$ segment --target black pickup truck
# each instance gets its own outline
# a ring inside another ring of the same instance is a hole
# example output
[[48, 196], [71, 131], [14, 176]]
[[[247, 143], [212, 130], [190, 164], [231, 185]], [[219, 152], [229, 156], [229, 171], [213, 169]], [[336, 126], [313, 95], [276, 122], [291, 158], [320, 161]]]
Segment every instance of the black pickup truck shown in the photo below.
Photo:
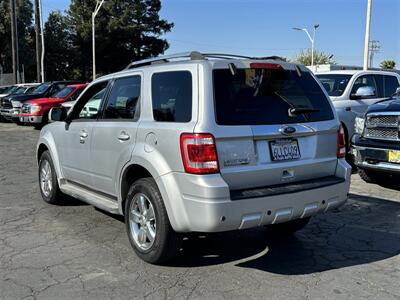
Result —
[[387, 100], [379, 102], [369, 107], [364, 116], [357, 117], [355, 121], [355, 133], [352, 138], [352, 153], [355, 159], [355, 164], [358, 168], [358, 172], [361, 178], [367, 182], [374, 183], [383, 183], [394, 178], [400, 178], [400, 90], [398, 90], [394, 96]]

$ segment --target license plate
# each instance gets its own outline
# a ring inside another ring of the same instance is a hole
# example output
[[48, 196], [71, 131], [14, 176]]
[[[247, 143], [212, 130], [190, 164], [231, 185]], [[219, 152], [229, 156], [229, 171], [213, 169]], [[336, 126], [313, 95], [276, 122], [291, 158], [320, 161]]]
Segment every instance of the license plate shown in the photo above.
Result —
[[271, 157], [272, 161], [277, 161], [292, 160], [301, 158], [300, 152], [297, 139], [280, 139], [282, 140], [271, 141], [270, 144], [270, 149]]
[[394, 150], [389, 150], [388, 155], [388, 161], [394, 163], [400, 163], [400, 151]]

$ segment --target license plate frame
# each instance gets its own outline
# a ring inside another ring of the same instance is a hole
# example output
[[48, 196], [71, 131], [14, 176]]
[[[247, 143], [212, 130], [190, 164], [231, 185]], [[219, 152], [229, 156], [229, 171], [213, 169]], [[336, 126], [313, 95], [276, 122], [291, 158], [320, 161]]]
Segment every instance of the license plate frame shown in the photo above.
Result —
[[388, 162], [393, 163], [400, 164], [400, 151], [398, 150], [389, 150], [388, 153]]
[[[271, 141], [269, 141], [269, 146], [271, 161], [274, 162], [279, 162], [297, 160], [301, 159], [301, 154], [299, 144], [297, 139], [293, 138], [288, 138], [290, 139], [279, 139]], [[290, 151], [286, 151], [284, 150], [288, 148], [286, 147], [291, 147]], [[294, 149], [295, 153], [292, 153]]]

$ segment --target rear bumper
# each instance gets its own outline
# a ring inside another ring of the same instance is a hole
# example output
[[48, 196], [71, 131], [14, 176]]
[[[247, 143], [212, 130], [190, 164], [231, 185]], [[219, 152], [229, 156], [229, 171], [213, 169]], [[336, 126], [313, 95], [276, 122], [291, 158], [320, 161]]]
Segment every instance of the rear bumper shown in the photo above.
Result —
[[[159, 178], [158, 183], [161, 188], [166, 204], [171, 223], [174, 229], [179, 232], [197, 231], [202, 232], [217, 232], [248, 228], [285, 222], [295, 219], [308, 217], [321, 212], [325, 212], [344, 204], [347, 198], [350, 184], [351, 168], [344, 160], [339, 160], [335, 176], [338, 180], [332, 184], [291, 192], [285, 192], [267, 196], [259, 195], [244, 199], [232, 200], [232, 192], [219, 174], [204, 176], [189, 175], [182, 173], [170, 173]], [[168, 189], [164, 189], [167, 185]]]

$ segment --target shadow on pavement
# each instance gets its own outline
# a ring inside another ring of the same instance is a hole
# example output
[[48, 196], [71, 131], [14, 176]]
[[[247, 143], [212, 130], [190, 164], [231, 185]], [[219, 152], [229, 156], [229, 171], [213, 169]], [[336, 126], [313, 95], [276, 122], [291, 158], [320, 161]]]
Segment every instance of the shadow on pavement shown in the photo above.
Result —
[[274, 236], [271, 232], [260, 228], [251, 230], [207, 235], [195, 235], [184, 241], [182, 254], [170, 265], [185, 267], [215, 265], [230, 262], [240, 267], [256, 269], [273, 273], [289, 275], [307, 274], [357, 265], [366, 264], [396, 256], [400, 253], [400, 203], [377, 198], [365, 197], [351, 194], [346, 205], [335, 211], [315, 217], [306, 228], [290, 237]]

